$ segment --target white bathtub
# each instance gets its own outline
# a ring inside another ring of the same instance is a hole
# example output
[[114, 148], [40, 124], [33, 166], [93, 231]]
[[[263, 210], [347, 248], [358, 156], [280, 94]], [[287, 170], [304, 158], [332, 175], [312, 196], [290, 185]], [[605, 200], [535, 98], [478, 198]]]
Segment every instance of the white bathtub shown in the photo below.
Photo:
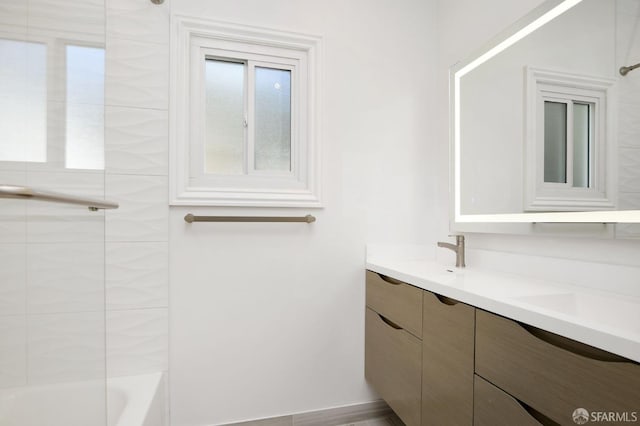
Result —
[[115, 378], [107, 380], [107, 423], [105, 423], [105, 395], [103, 382], [79, 382], [6, 389], [0, 389], [0, 426], [105, 426], [163, 426], [165, 414], [164, 401], [165, 386], [162, 372], [152, 374]]
[[107, 379], [108, 426], [163, 426], [165, 422], [165, 386], [163, 373], [150, 374]]

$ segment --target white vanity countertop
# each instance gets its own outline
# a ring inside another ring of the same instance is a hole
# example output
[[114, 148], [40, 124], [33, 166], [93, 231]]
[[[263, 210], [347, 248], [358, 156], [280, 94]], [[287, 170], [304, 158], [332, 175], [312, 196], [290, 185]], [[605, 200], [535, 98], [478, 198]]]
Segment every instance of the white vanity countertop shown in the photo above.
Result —
[[431, 260], [378, 253], [367, 254], [366, 268], [373, 271], [512, 319], [561, 335], [640, 362], [640, 298], [618, 295], [579, 286], [529, 278], [520, 275], [495, 272], [469, 267], [462, 269], [444, 266]]

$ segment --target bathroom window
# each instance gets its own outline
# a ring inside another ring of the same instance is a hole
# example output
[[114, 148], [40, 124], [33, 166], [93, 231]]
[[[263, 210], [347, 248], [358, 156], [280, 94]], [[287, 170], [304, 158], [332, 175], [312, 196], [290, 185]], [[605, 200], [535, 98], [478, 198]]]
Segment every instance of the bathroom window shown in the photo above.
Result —
[[104, 86], [105, 52], [104, 48], [69, 44], [65, 47], [66, 79], [65, 83], [66, 89], [65, 157], [65, 167], [69, 169], [83, 169], [104, 170]]
[[292, 169], [292, 137], [291, 91], [292, 69], [278, 64], [257, 64], [253, 61], [245, 61], [239, 62], [223, 58], [205, 58], [205, 103], [204, 172], [210, 174], [230, 174], [243, 175], [267, 173], [288, 175]]
[[543, 167], [543, 182], [549, 183], [565, 184], [570, 187], [577, 188], [589, 188], [593, 186], [595, 163], [595, 143], [594, 136], [596, 109], [596, 103], [579, 101], [572, 99], [563, 99], [555, 97], [543, 100], [544, 104]]
[[0, 78], [0, 115], [2, 119], [2, 132], [3, 136], [0, 140], [0, 161], [33, 162], [45, 162], [47, 158], [47, 47], [46, 43], [15, 40], [0, 38], [0, 56], [3, 62], [3, 69]]
[[[0, 143], [0, 161], [39, 163], [45, 168], [52, 166], [69, 169], [104, 170], [104, 47], [50, 36], [30, 36], [30, 41], [0, 38], [0, 57], [7, 61], [0, 77], [0, 114], [3, 118], [2, 127], [5, 136]], [[57, 124], [63, 122], [63, 127]]]
[[178, 17], [176, 25], [177, 31], [173, 40], [172, 68], [174, 72], [172, 108], [171, 204], [176, 205], [320, 207], [320, 85], [321, 41], [318, 37], [182, 17]]
[[613, 80], [528, 68], [527, 75], [525, 149], [525, 211], [572, 211], [610, 209], [615, 207], [614, 193], [615, 149], [616, 143], [609, 123], [613, 116], [612, 104]]

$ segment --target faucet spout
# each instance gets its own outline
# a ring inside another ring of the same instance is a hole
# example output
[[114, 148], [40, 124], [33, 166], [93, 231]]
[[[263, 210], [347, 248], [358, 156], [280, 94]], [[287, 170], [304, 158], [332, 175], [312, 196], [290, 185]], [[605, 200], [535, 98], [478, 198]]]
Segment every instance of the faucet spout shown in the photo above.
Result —
[[445, 242], [437, 242], [437, 246], [449, 249], [456, 253], [456, 267], [461, 267], [461, 268], [465, 267], [465, 241], [463, 235], [456, 235], [456, 244], [449, 243]]
[[443, 242], [437, 242], [437, 246], [440, 247], [446, 248], [455, 251], [457, 251], [457, 245], [449, 243]]

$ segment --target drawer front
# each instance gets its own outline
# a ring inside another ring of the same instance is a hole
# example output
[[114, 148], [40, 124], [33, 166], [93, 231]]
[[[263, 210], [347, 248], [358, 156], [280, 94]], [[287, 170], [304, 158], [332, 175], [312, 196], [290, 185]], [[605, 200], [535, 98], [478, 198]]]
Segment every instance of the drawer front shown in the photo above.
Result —
[[371, 271], [366, 271], [366, 304], [375, 311], [381, 314], [386, 318], [401, 326], [401, 327], [417, 337], [421, 337], [422, 333], [422, 290], [418, 288], [387, 277], [383, 277], [376, 273]]
[[366, 311], [365, 334], [365, 377], [379, 394], [402, 420], [408, 426], [420, 426], [421, 379], [421, 358], [422, 342], [411, 334], [393, 324], [389, 324], [385, 319], [368, 307]]
[[474, 336], [475, 328], [475, 308], [434, 294], [424, 290], [423, 295], [423, 396], [422, 411], [423, 425], [445, 426], [443, 425], [470, 426], [473, 421]]
[[476, 320], [476, 373], [539, 412], [561, 424], [573, 425], [572, 414], [578, 408], [583, 408], [590, 412], [608, 412], [631, 413], [640, 411], [640, 365], [586, 345], [482, 311], [477, 309]]
[[533, 415], [528, 412], [526, 408], [514, 398], [478, 376], [475, 376], [474, 393], [474, 418], [473, 422], [474, 426], [540, 426], [541, 424]]

